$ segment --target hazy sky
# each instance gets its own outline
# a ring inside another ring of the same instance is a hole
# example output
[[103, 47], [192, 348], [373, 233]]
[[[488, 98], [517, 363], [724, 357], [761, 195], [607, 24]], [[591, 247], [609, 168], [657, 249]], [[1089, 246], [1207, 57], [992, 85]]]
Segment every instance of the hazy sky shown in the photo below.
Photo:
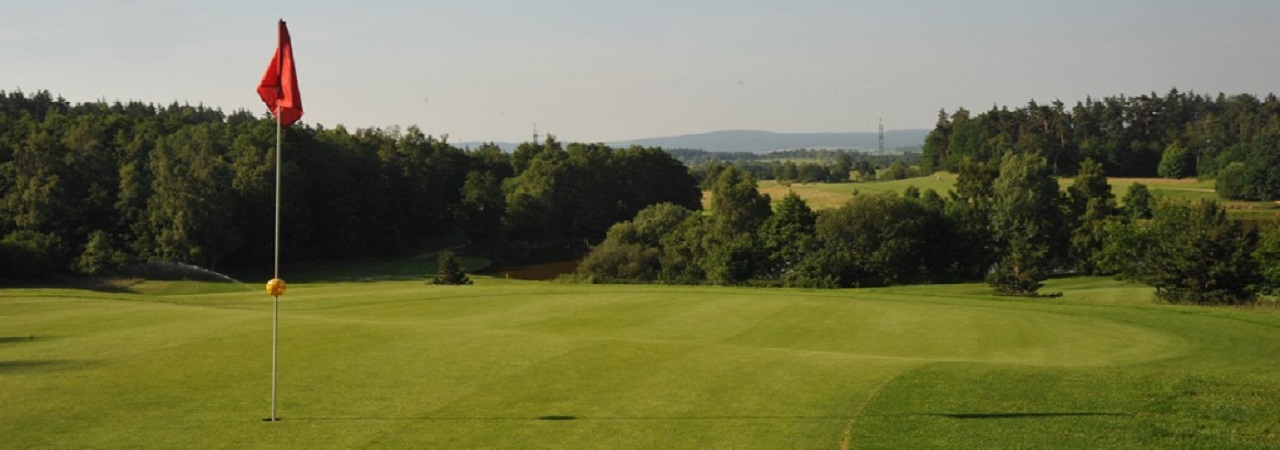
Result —
[[989, 109], [993, 104], [1020, 106], [1029, 100], [1074, 102], [1089, 95], [1164, 93], [1174, 86], [1183, 91], [1267, 94], [1280, 89], [1280, 0], [873, 1], [755, 0], [607, 1], [564, 0], [336, 1], [117, 1], [7, 0], [0, 16], [0, 90], [49, 90], [74, 102], [105, 100], [202, 103], [225, 110], [266, 111], [253, 91], [275, 48], [275, 20], [283, 17], [291, 30], [306, 113], [303, 121], [347, 128], [417, 124], [428, 134], [450, 133], [450, 141], [527, 140], [534, 125], [567, 141], [609, 141], [730, 129], [756, 129], [785, 132], [872, 131], [881, 117], [889, 129], [933, 127], [939, 108]]

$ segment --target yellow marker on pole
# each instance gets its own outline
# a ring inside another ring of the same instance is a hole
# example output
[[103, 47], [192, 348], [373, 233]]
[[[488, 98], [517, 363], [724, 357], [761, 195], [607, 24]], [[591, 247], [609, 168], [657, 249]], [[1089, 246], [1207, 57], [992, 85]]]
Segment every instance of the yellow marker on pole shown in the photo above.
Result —
[[269, 281], [266, 285], [266, 292], [270, 295], [276, 297], [284, 295], [286, 290], [286, 285], [285, 281], [277, 278]]

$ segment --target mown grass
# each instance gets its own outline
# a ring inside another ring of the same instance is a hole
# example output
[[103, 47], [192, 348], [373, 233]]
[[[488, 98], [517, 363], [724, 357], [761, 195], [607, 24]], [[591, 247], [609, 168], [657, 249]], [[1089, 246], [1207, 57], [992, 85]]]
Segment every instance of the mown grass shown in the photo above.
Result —
[[698, 448], [713, 448], [1276, 447], [1280, 436], [1280, 315], [1273, 310], [1214, 309], [1153, 304], [1150, 289], [1097, 278], [1053, 280], [1046, 289], [1065, 293], [1054, 301], [993, 298], [984, 284], [825, 291], [709, 287], [565, 285], [478, 277], [473, 287], [428, 286], [416, 280], [294, 283], [281, 303], [280, 423], [263, 423], [269, 408], [271, 301], [261, 290], [197, 283], [189, 289], [143, 281], [112, 293], [69, 289], [0, 290], [0, 435], [10, 447], [133, 447]]

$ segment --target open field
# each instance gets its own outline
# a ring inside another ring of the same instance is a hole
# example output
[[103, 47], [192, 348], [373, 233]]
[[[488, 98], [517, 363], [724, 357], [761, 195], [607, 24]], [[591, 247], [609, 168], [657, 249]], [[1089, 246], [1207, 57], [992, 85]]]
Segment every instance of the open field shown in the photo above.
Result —
[[834, 183], [819, 183], [782, 185], [776, 181], [770, 180], [759, 182], [760, 191], [769, 194], [774, 202], [780, 201], [790, 191], [794, 191], [808, 202], [813, 209], [835, 208], [842, 205], [856, 192], [863, 194], [875, 194], [887, 192], [903, 193], [909, 186], [914, 186], [923, 191], [931, 188], [944, 195], [955, 185], [956, 175], [944, 172], [939, 172], [932, 176], [882, 182]]
[[473, 287], [428, 286], [414, 280], [295, 283], [282, 302], [279, 423], [262, 423], [269, 411], [271, 301], [257, 285], [147, 281], [107, 291], [11, 288], [0, 293], [0, 446], [79, 448], [407, 447], [420, 448], [873, 448], [1139, 447], [1273, 448], [1280, 444], [1280, 318], [1275, 309], [1218, 309], [1151, 304], [1149, 289], [1096, 278], [1053, 280], [1046, 290], [1066, 294], [1055, 300], [1013, 300], [989, 296], [984, 284], [827, 291], [702, 287], [565, 285], [478, 277]]
[[[920, 190], [933, 189], [946, 197], [946, 192], [952, 189], [957, 178], [953, 173], [939, 172], [931, 176], [883, 182], [825, 184], [821, 183], [783, 185], [771, 180], [759, 182], [760, 191], [768, 194], [777, 202], [790, 191], [794, 191], [816, 209], [840, 207], [855, 191], [864, 194], [891, 192], [901, 193], [912, 185]], [[1113, 191], [1122, 205], [1124, 196], [1131, 185], [1137, 183], [1146, 184], [1154, 196], [1187, 199], [1203, 198], [1216, 200], [1226, 206], [1233, 217], [1244, 219], [1280, 220], [1280, 202], [1259, 202], [1227, 201], [1218, 197], [1212, 180], [1203, 181], [1192, 179], [1173, 180], [1157, 178], [1109, 178]], [[1060, 178], [1059, 183], [1064, 190], [1071, 185], [1073, 178]]]

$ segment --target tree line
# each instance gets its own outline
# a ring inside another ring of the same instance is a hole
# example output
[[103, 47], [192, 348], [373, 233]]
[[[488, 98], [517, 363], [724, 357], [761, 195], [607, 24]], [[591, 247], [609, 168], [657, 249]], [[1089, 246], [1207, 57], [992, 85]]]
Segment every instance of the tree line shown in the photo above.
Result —
[[1070, 107], [1058, 100], [1043, 105], [1033, 101], [1021, 108], [995, 107], [978, 115], [961, 107], [951, 114], [940, 110], [937, 123], [924, 142], [924, 170], [956, 170], [964, 160], [996, 162], [1011, 153], [1031, 153], [1045, 158], [1053, 174], [1074, 175], [1086, 159], [1098, 162], [1109, 175], [1128, 177], [1195, 177], [1219, 180], [1219, 194], [1231, 199], [1280, 200], [1280, 143], [1280, 100], [1272, 93], [1261, 99], [1249, 94], [1209, 96], [1172, 90], [1163, 96], [1153, 93], [1130, 97], [1121, 95], [1081, 101]]
[[[1112, 274], [1152, 285], [1168, 300], [1207, 303], [1244, 303], [1280, 285], [1280, 231], [1245, 232], [1213, 202], [1188, 204], [1154, 200], [1141, 184], [1134, 185], [1120, 208], [1105, 180], [1106, 164], [1085, 157], [1077, 165], [1073, 185], [1060, 193], [1055, 176], [1061, 169], [1043, 151], [1001, 152], [999, 160], [967, 157], [954, 162], [959, 182], [950, 193], [909, 189], [905, 195], [855, 195], [844, 207], [815, 212], [793, 194], [771, 208], [771, 199], [758, 192], [755, 175], [733, 164], [711, 164], [690, 170], [662, 149], [559, 142], [524, 143], [509, 155], [494, 145], [460, 149], [415, 127], [355, 130], [300, 124], [285, 131], [282, 257], [288, 262], [404, 254], [441, 235], [467, 239], [471, 250], [501, 261], [517, 259], [540, 245], [598, 241], [576, 275], [585, 281], [738, 284], [820, 287], [872, 286], [986, 279], [1001, 293], [1036, 296], [1046, 276], [1061, 273]], [[264, 267], [271, 261], [275, 159], [274, 122], [241, 110], [228, 115], [203, 106], [103, 102], [74, 104], [46, 93], [0, 92], [0, 279], [27, 280], [63, 273], [102, 274], [139, 262], [172, 261], [213, 268]], [[710, 211], [701, 211], [700, 176], [711, 192]]]
[[[183, 262], [216, 269], [265, 266], [272, 260], [275, 156], [275, 123], [242, 110], [229, 114], [205, 106], [94, 102], [74, 104], [43, 91], [34, 94], [0, 91], [0, 279], [25, 280], [67, 273], [101, 274], [135, 263], [151, 261]], [[696, 209], [702, 197], [694, 179], [678, 161], [656, 148], [615, 149], [601, 144], [560, 144], [552, 136], [542, 143], [525, 143], [509, 155], [492, 144], [464, 150], [448, 144], [447, 137], [426, 136], [417, 127], [355, 130], [300, 124], [285, 130], [283, 157], [282, 258], [287, 262], [403, 254], [442, 234], [465, 236], [476, 248], [502, 258], [515, 258], [537, 244], [560, 239], [599, 239], [611, 224], [624, 220], [650, 204], [668, 202]]]
[[911, 188], [903, 195], [855, 195], [841, 208], [815, 211], [793, 192], [770, 209], [771, 198], [758, 192], [753, 177], [731, 166], [719, 172], [711, 188], [711, 205], [707, 215], [678, 205], [660, 204], [641, 210], [633, 219], [611, 226], [604, 240], [582, 261], [574, 277], [590, 283], [744, 284], [797, 287], [856, 287], [985, 280], [1003, 295], [1038, 295], [1045, 279], [1052, 274], [1109, 274], [1157, 287], [1157, 295], [1168, 301], [1223, 304], [1248, 303], [1280, 286], [1280, 227], [1270, 227], [1259, 237], [1227, 219], [1224, 209], [1213, 202], [1182, 203], [1154, 198], [1143, 184], [1133, 184], [1121, 209], [1099, 163], [1085, 159], [1073, 184], [1062, 192], [1048, 160], [1035, 154], [1007, 153], [999, 163], [966, 161], [959, 165], [957, 186], [945, 196], [935, 191]]
[[880, 154], [838, 149], [796, 149], [761, 153], [739, 152], [710, 152], [702, 150], [677, 149], [667, 151], [688, 166], [704, 190], [709, 188], [720, 171], [729, 166], [750, 175], [756, 180], [776, 180], [783, 183], [842, 183], [852, 181], [889, 181], [926, 175], [919, 165], [920, 153]]

